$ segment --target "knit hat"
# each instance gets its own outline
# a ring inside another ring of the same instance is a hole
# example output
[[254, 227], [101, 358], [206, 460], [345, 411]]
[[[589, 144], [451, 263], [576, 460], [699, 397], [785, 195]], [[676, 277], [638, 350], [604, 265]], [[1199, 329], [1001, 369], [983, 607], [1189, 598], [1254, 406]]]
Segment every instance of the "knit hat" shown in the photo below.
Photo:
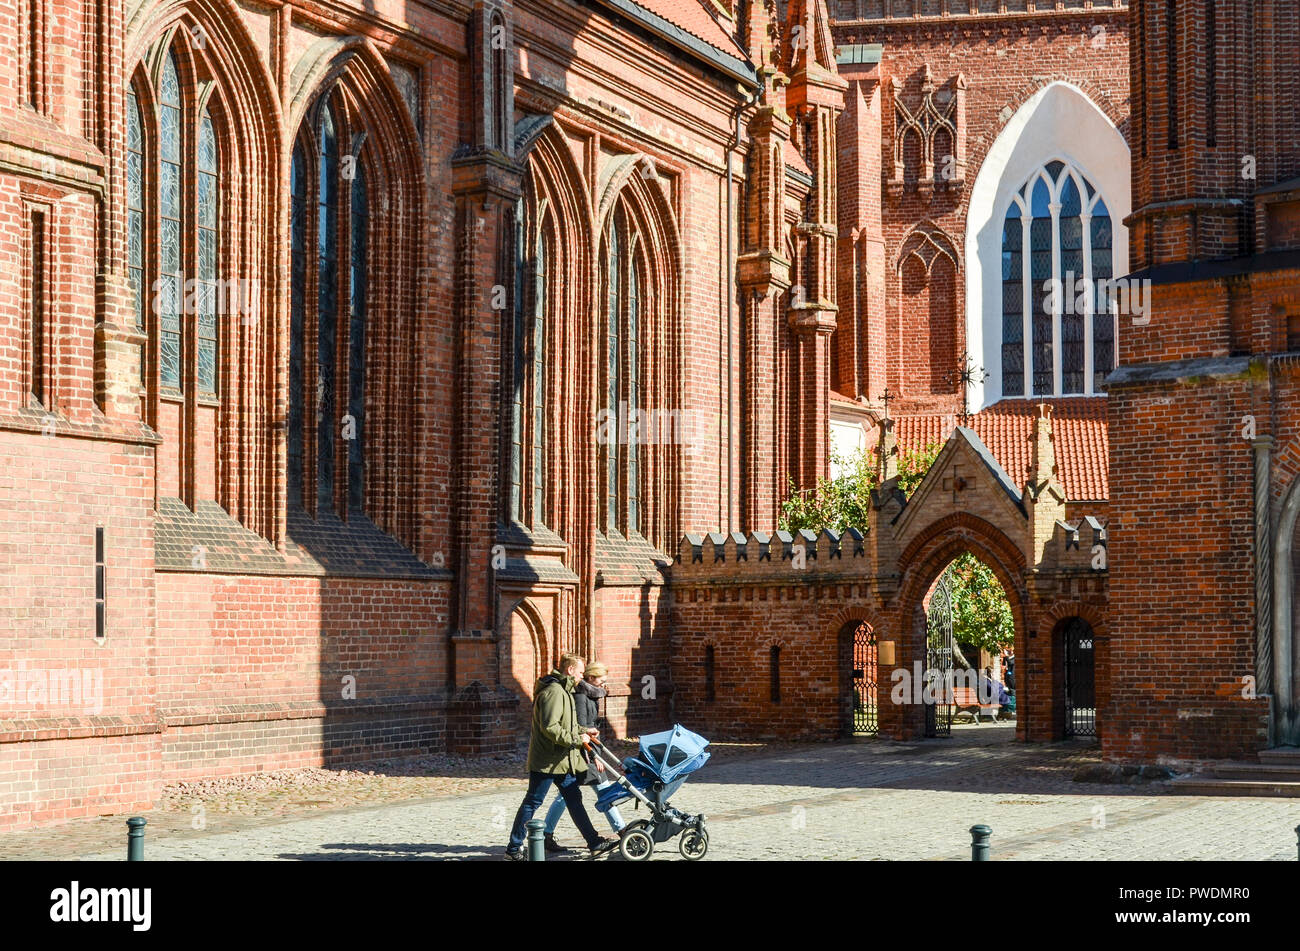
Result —
[[588, 664], [584, 672], [584, 677], [589, 679], [608, 675], [606, 666], [598, 662], [593, 662]]

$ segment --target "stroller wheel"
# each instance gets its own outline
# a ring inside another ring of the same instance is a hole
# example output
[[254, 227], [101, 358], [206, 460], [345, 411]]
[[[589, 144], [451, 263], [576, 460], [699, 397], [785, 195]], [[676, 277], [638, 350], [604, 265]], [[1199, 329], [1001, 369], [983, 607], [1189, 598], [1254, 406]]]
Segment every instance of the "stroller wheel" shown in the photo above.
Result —
[[708, 837], [707, 832], [693, 829], [685, 832], [679, 840], [679, 853], [688, 860], [695, 861], [701, 859], [706, 855], [708, 848]]
[[622, 834], [619, 849], [620, 853], [625, 860], [632, 861], [642, 861], [648, 859], [653, 851], [654, 843], [652, 838], [642, 825], [625, 830]]

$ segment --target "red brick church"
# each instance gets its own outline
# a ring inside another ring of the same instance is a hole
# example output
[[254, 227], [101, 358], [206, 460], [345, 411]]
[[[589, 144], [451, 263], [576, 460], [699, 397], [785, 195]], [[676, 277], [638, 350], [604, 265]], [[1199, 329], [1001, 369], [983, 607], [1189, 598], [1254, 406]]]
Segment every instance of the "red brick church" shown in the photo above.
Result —
[[[1014, 607], [1024, 740], [1068, 734], [1067, 654], [1086, 631], [1102, 751], [1115, 762], [1192, 762], [1300, 742], [1297, 572], [1300, 187], [1294, 108], [1300, 16], [1284, 3], [1057, 0], [462, 0], [320, 4], [247, 0], [16, 0], [0, 17], [0, 828], [145, 807], [173, 780], [427, 752], [511, 749], [534, 680], [570, 648], [610, 666], [610, 722], [628, 732], [681, 720], [709, 735], [764, 736], [790, 724], [819, 739], [851, 729], [855, 640], [869, 640], [879, 683], [925, 658], [924, 608], [945, 565], [968, 549], [992, 567]], [[828, 474], [836, 450], [879, 449], [881, 484], [868, 531], [807, 537], [776, 532], [782, 500]], [[892, 490], [898, 448], [944, 443], [931, 474], [909, 497]], [[879, 732], [901, 739], [928, 731], [924, 708], [881, 706]], [[1149, 294], [1123, 307], [1094, 288], [1131, 273]], [[779, 684], [786, 665], [812, 676]]]

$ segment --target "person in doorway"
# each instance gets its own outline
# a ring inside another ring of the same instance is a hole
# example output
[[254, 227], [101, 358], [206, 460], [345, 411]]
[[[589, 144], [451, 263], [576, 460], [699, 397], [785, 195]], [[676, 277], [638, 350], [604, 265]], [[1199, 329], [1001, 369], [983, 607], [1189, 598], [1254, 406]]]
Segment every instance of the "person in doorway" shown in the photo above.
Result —
[[[594, 662], [586, 666], [582, 679], [577, 683], [574, 694], [575, 709], [579, 726], [585, 729], [599, 728], [599, 703], [608, 693], [605, 683], [607, 672], [605, 665]], [[545, 834], [545, 847], [548, 852], [568, 852], [566, 848], [558, 843], [554, 833], [566, 807], [566, 800], [558, 793], [553, 800], [546, 817]], [[597, 793], [611, 785], [614, 781], [605, 767], [598, 758], [590, 757], [587, 778], [587, 783], [594, 783]], [[614, 832], [618, 833], [626, 825], [617, 807], [613, 806], [604, 814]]]
[[552, 783], [558, 787], [575, 825], [586, 841], [590, 853], [596, 855], [617, 847], [618, 837], [602, 837], [594, 829], [582, 802], [581, 789], [588, 768], [582, 752], [585, 736], [599, 737], [595, 727], [585, 728], [579, 726], [575, 709], [574, 692], [584, 666], [584, 658], [564, 653], [554, 671], [539, 680], [536, 686], [527, 763], [529, 775], [528, 789], [516, 815], [505, 853], [507, 860], [519, 861], [524, 859], [523, 846], [527, 822], [542, 804]]
[[986, 667], [978, 682], [978, 698], [981, 704], [990, 704], [995, 703], [1001, 706], [1007, 704], [1009, 697], [1008, 691], [1004, 685], [993, 677], [992, 667]]

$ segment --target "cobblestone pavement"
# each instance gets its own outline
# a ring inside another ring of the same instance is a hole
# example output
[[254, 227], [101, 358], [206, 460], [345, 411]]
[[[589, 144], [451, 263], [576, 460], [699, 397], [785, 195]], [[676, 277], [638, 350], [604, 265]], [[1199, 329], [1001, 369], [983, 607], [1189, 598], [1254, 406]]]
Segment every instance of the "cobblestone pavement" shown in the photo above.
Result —
[[[711, 858], [762, 860], [881, 859], [969, 859], [969, 826], [982, 822], [992, 826], [994, 859], [1296, 859], [1295, 828], [1300, 819], [1300, 801], [1259, 798], [1208, 798], [1171, 795], [1162, 784], [1130, 786], [1072, 782], [1075, 771], [1098, 760], [1095, 747], [1067, 744], [1031, 747], [1010, 743], [1011, 727], [958, 728], [953, 738], [904, 744], [873, 742], [771, 747], [745, 755], [721, 755], [693, 777], [672, 800], [679, 809], [708, 814]], [[184, 811], [164, 812], [175, 820], [150, 826], [145, 855], [152, 860], [273, 859], [498, 859], [525, 784], [517, 772], [490, 784], [385, 804], [347, 804], [311, 816], [207, 814], [205, 829], [193, 830]], [[0, 858], [122, 859], [125, 850], [121, 816], [47, 831], [0, 834]], [[673, 841], [662, 844], [653, 859], [681, 861]], [[567, 816], [558, 833], [562, 842], [580, 841]]]

